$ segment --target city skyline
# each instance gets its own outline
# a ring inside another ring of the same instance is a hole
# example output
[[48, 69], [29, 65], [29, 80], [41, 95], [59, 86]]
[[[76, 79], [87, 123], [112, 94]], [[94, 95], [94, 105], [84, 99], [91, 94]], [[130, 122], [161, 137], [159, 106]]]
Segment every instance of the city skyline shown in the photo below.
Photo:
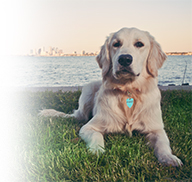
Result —
[[2, 29], [0, 34], [1, 44], [0, 54], [28, 54], [30, 49], [37, 48], [37, 49], [43, 46], [48, 47], [52, 44], [52, 47], [58, 47], [63, 50], [66, 54], [69, 54], [76, 50], [79, 54], [83, 49], [88, 52], [99, 51], [105, 40], [108, 35], [124, 27], [135, 27], [149, 32], [160, 44], [162, 48], [165, 52], [190, 52], [192, 49], [192, 0], [160, 0], [134, 0], [96, 0], [80, 0], [82, 1], [73, 0], [69, 1], [65, 0], [48, 1], [44, 0], [17, 0], [15, 1], [4, 1], [0, 9], [2, 20]]
[[[96, 56], [99, 52], [100, 51], [96, 51], [88, 52], [84, 50], [83, 50], [80, 52], [74, 51], [71, 53], [66, 53], [61, 49], [57, 47], [55, 47], [49, 46], [47, 50], [45, 46], [42, 47], [37, 49], [35, 48], [36, 49], [31, 49], [29, 53], [24, 56], [55, 56], [53, 57], [58, 56]], [[175, 52], [164, 52], [168, 55], [192, 55], [192, 51], [178, 52], [173, 51]]]
[[32, 56], [68, 56], [72, 55], [81, 56], [91, 56], [89, 55], [93, 56], [97, 55], [99, 51], [96, 51], [88, 52], [84, 50], [83, 50], [80, 52], [74, 51], [71, 53], [66, 53], [61, 49], [57, 47], [55, 47], [49, 46], [47, 50], [45, 46], [42, 47], [37, 49], [35, 48], [36, 49], [31, 49], [28, 54], [25, 55]]

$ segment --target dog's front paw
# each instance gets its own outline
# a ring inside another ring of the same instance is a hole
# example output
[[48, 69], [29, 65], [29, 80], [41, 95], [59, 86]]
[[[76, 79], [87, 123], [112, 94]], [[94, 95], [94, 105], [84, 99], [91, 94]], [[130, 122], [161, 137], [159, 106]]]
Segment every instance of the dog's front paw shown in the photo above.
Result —
[[174, 167], [178, 167], [183, 165], [182, 161], [176, 156], [171, 154], [161, 154], [158, 158], [159, 162], [165, 165], [170, 166], [170, 165]]
[[96, 146], [94, 146], [88, 147], [89, 151], [93, 154], [99, 155], [105, 152], [104, 148], [98, 145]]
[[99, 154], [104, 152], [105, 151], [104, 148], [104, 142], [103, 135], [101, 133], [89, 128], [89, 125], [86, 125], [82, 127], [80, 131], [80, 136], [84, 141], [85, 139], [86, 145], [88, 149], [91, 153], [99, 155]]

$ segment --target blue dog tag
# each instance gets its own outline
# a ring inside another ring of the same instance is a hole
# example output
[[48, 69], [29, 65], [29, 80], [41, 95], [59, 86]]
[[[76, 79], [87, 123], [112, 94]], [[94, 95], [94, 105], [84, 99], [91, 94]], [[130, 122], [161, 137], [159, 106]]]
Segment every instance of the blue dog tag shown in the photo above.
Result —
[[126, 101], [128, 107], [131, 108], [133, 106], [134, 100], [133, 98], [128, 98]]

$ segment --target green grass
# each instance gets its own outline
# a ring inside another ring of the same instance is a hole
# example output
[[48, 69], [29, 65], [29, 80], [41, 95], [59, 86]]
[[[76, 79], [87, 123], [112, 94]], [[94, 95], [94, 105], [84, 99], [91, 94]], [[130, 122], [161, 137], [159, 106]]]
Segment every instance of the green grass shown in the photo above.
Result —
[[50, 181], [100, 181], [104, 182], [121, 181], [191, 181], [192, 160], [191, 149], [192, 144], [191, 125], [192, 113], [191, 115], [192, 92], [180, 91], [162, 91], [162, 102], [161, 102], [165, 127], [167, 133], [174, 153], [182, 160], [184, 164], [182, 168], [166, 167], [159, 164], [151, 149], [146, 144], [147, 142], [144, 135], [134, 132], [131, 138], [124, 134], [110, 134], [105, 136], [105, 146], [106, 152], [98, 157], [89, 153], [84, 142], [78, 135], [79, 130], [84, 123], [80, 123], [73, 118], [42, 118], [38, 116], [38, 111], [43, 108], [51, 108], [68, 113], [71, 113], [73, 109], [78, 107], [78, 99], [80, 95], [80, 91], [72, 93], [72, 92], [65, 93], [59, 92], [55, 93], [46, 91], [35, 93], [27, 92], [21, 93], [17, 95], [17, 116], [19, 125], [17, 127], [18, 134], [16, 139], [18, 142], [16, 149], [18, 154], [18, 159], [19, 163], [17, 167], [19, 172], [18, 181]]

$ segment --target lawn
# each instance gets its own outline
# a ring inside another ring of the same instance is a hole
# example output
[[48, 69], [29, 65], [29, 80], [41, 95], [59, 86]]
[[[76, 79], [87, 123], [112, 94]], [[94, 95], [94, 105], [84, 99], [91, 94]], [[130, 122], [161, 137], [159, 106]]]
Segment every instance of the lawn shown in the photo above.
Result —
[[162, 99], [161, 103], [162, 107], [165, 129], [169, 137], [173, 153], [179, 157], [183, 162], [183, 167], [179, 168], [167, 166], [163, 166], [159, 164], [151, 149], [146, 144], [147, 142], [144, 135], [134, 132], [131, 138], [125, 134], [109, 134], [105, 136], [105, 144], [106, 152], [100, 156], [92, 155], [86, 148], [85, 144], [78, 135], [79, 130], [84, 123], [80, 123], [73, 118], [43, 118], [38, 116], [39, 110], [45, 108], [51, 108], [68, 113], [72, 113], [73, 109], [78, 107], [78, 99], [80, 95], [81, 91], [73, 92], [68, 92], [64, 93], [60, 92], [55, 93], [49, 91], [36, 93], [28, 92], [17, 93], [17, 102], [15, 102], [15, 118], [17, 118], [17, 124], [14, 126], [17, 133], [15, 139], [17, 143], [15, 147], [15, 152], [17, 155], [17, 168], [15, 171], [20, 174], [15, 178], [19, 181], [47, 181], [51, 182], [60, 181], [99, 181], [103, 182], [108, 181], [174, 181], [191, 181], [192, 160], [191, 149], [192, 144], [191, 121], [192, 115], [191, 111], [192, 107], [192, 91], [162, 91]]

